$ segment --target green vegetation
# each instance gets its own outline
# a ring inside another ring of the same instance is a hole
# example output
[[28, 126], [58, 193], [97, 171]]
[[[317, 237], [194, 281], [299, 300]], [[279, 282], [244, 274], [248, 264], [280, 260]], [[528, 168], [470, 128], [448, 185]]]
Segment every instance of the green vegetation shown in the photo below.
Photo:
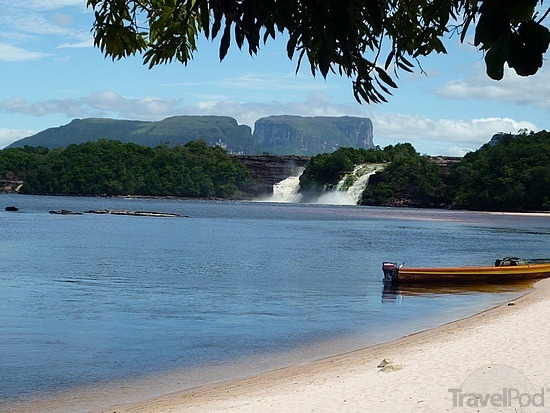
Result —
[[343, 175], [352, 171], [355, 165], [366, 163], [381, 163], [389, 160], [388, 156], [385, 152], [378, 149], [357, 149], [347, 147], [340, 148], [334, 152], [322, 154], [312, 157], [306, 168], [300, 178], [300, 187], [303, 194], [318, 194], [322, 192], [327, 185], [334, 185], [340, 180]]
[[106, 119], [101, 118], [75, 119], [66, 125], [47, 129], [36, 134], [22, 139], [13, 143], [8, 147], [41, 146], [49, 148], [66, 147], [72, 144], [78, 144], [101, 139], [113, 139], [123, 142], [153, 147], [161, 144], [182, 145], [192, 141], [200, 139], [206, 141], [210, 146], [225, 145], [228, 151], [235, 153], [255, 153], [256, 149], [250, 127], [246, 125], [238, 125], [236, 120], [230, 117], [222, 116], [174, 116], [158, 121], [141, 121]]
[[387, 162], [386, 168], [373, 176], [363, 194], [362, 204], [367, 205], [434, 207], [447, 206], [460, 209], [502, 211], [550, 210], [550, 132], [542, 131], [537, 133], [514, 135], [503, 135], [482, 147], [478, 151], [467, 154], [463, 159], [444, 170], [432, 158], [418, 154], [412, 145], [407, 143], [386, 147], [382, 150], [357, 150], [350, 148], [343, 148], [331, 154], [324, 154], [313, 157], [301, 178], [301, 189], [306, 194], [320, 194], [327, 185], [334, 185], [357, 164]]
[[396, 203], [396, 199], [407, 199], [406, 205], [426, 207], [436, 207], [445, 202], [442, 198], [443, 185], [440, 167], [427, 156], [418, 154], [410, 143], [387, 146], [384, 150], [390, 160], [389, 165], [382, 171], [376, 174], [377, 178], [365, 190], [363, 194], [363, 204], [370, 205], [384, 205], [390, 203]]
[[223, 148], [207, 146], [204, 141], [193, 141], [183, 146], [179, 145], [173, 147], [163, 145], [153, 148], [110, 140], [101, 140], [51, 150], [31, 147], [3, 149], [0, 153], [0, 175], [11, 179], [15, 178], [25, 181], [20, 192], [34, 194], [91, 195], [127, 195], [202, 197], [229, 197], [237, 194], [249, 181], [249, 173], [245, 166], [232, 157]]
[[[332, 153], [312, 157], [300, 179], [301, 190], [305, 200], [319, 195], [328, 187], [333, 186], [357, 165], [365, 163], [387, 163], [385, 169], [372, 176], [362, 198], [362, 205], [437, 207], [445, 206], [462, 209], [504, 211], [550, 210], [550, 132], [543, 132], [515, 135], [498, 135], [477, 151], [468, 154], [461, 160], [441, 167], [433, 158], [417, 153], [413, 146], [407, 143], [372, 149], [341, 148]], [[36, 194], [89, 195], [135, 195], [227, 198], [239, 196], [252, 184], [248, 168], [221, 148], [207, 146], [206, 142], [200, 140], [177, 146], [161, 145], [154, 148], [110, 140], [101, 140], [55, 149], [40, 147], [9, 148], [0, 151], [0, 178], [24, 182], [20, 192]]]
[[391, 75], [396, 79], [401, 71], [412, 72], [420, 57], [447, 52], [443, 42], [454, 34], [463, 42], [469, 38], [470, 28], [474, 30], [474, 45], [484, 54], [488, 77], [499, 80], [503, 78], [505, 64], [522, 76], [533, 75], [543, 64], [543, 56], [550, 42], [550, 33], [544, 22], [548, 14], [538, 0], [366, 0], [311, 1], [295, 0], [229, 0], [219, 1], [197, 0], [160, 1], [138, 0], [87, 0], [87, 5], [93, 9], [95, 20], [93, 30], [95, 46], [114, 60], [142, 53], [145, 64], [151, 67], [176, 60], [186, 65], [192, 60], [202, 33], [207, 39], [219, 38], [219, 57], [222, 61], [233, 44], [253, 55], [259, 52], [261, 44], [279, 35], [287, 40], [286, 53], [289, 59], [297, 58], [297, 71], [303, 62], [315, 76], [319, 72], [324, 78], [331, 72], [353, 79], [353, 94], [359, 102], [382, 102], [397, 86]]
[[319, 155], [312, 158], [300, 180], [300, 185], [304, 194], [313, 196], [322, 192], [326, 185], [334, 185], [341, 179], [343, 175], [352, 171], [355, 165], [366, 163], [389, 163], [383, 171], [377, 172], [374, 184], [369, 184], [363, 195], [363, 204], [370, 205], [386, 205], [391, 203], [392, 199], [399, 198], [412, 199], [414, 204], [418, 206], [435, 206], [439, 201], [442, 185], [439, 166], [431, 161], [429, 157], [419, 155], [410, 143], [391, 145], [381, 149], [358, 150], [351, 148], [342, 148], [330, 154]]
[[536, 133], [513, 135], [502, 135], [497, 144], [491, 143], [485, 145], [475, 152], [467, 154], [454, 170], [450, 178], [448, 189], [448, 196], [457, 208], [498, 211], [550, 210], [550, 132], [543, 131]]

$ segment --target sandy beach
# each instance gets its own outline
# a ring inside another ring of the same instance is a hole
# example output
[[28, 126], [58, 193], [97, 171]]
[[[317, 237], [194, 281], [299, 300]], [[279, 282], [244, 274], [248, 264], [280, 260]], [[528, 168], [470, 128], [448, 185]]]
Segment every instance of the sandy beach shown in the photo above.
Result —
[[513, 301], [475, 316], [384, 344], [312, 363], [281, 369], [250, 378], [174, 394], [126, 406], [119, 406], [103, 411], [114, 413], [145, 412], [149, 413], [172, 412], [396, 412], [490, 411], [531, 412], [550, 411], [550, 294], [550, 279], [537, 282], [535, 291]]
[[[450, 411], [473, 412], [550, 412], [550, 279], [537, 282], [535, 290], [513, 301], [471, 317], [383, 344], [310, 363], [287, 367], [248, 378], [230, 381], [169, 394], [134, 403], [103, 408], [100, 413], [275, 412], [441, 412]], [[59, 402], [55, 404], [64, 411], [72, 411], [70, 405]], [[32, 411], [34, 406], [21, 404], [18, 411]]]

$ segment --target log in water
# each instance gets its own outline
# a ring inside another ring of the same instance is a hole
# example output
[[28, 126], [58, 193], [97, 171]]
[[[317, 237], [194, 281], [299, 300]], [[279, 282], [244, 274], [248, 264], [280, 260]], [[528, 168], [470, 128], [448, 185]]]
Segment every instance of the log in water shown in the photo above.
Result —
[[171, 213], [148, 211], [143, 211], [121, 210], [115, 210], [103, 209], [101, 210], [90, 210], [84, 211], [85, 213], [102, 214], [120, 215], [137, 216], [142, 216], [163, 217], [183, 217], [183, 216], [175, 213]]

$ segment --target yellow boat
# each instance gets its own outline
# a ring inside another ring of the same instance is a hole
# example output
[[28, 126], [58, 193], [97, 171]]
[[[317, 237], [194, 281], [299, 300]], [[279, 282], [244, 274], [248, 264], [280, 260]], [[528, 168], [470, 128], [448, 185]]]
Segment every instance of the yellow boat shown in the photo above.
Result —
[[496, 260], [495, 266], [461, 267], [443, 267], [439, 268], [431, 267], [419, 268], [400, 266], [391, 262], [383, 262], [382, 267], [384, 274], [384, 282], [403, 283], [460, 283], [464, 284], [477, 283], [497, 283], [524, 280], [538, 279], [550, 277], [550, 263], [533, 264], [519, 258], [513, 257], [508, 257]]

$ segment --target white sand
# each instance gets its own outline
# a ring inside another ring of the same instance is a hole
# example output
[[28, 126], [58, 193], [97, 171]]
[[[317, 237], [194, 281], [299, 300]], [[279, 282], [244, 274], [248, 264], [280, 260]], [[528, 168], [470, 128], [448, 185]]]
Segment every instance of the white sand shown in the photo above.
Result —
[[[247, 379], [234, 381], [165, 396], [139, 403], [102, 410], [109, 413], [212, 412], [413, 412], [477, 411], [526, 412], [550, 411], [550, 279], [538, 282], [536, 291], [515, 301], [513, 305], [504, 305], [469, 318], [385, 344], [312, 363], [277, 370]], [[377, 367], [383, 358], [394, 359], [385, 372]], [[475, 397], [470, 393], [479, 393], [481, 399]]]
[[[536, 283], [536, 291], [516, 300], [513, 305], [504, 305], [469, 318], [388, 343], [311, 363], [288, 367], [251, 377], [188, 390], [134, 403], [102, 409], [102, 413], [276, 412], [449, 412], [542, 412], [550, 410], [550, 279]], [[69, 401], [58, 400], [54, 406], [47, 403], [22, 404], [12, 412], [49, 411], [69, 412], [82, 410]], [[383, 358], [392, 359], [384, 371], [377, 367]], [[87, 396], [88, 399], [101, 397], [96, 394]], [[524, 405], [517, 404], [520, 397]], [[478, 393], [478, 399], [471, 393]], [[74, 400], [81, 400], [81, 395]]]

